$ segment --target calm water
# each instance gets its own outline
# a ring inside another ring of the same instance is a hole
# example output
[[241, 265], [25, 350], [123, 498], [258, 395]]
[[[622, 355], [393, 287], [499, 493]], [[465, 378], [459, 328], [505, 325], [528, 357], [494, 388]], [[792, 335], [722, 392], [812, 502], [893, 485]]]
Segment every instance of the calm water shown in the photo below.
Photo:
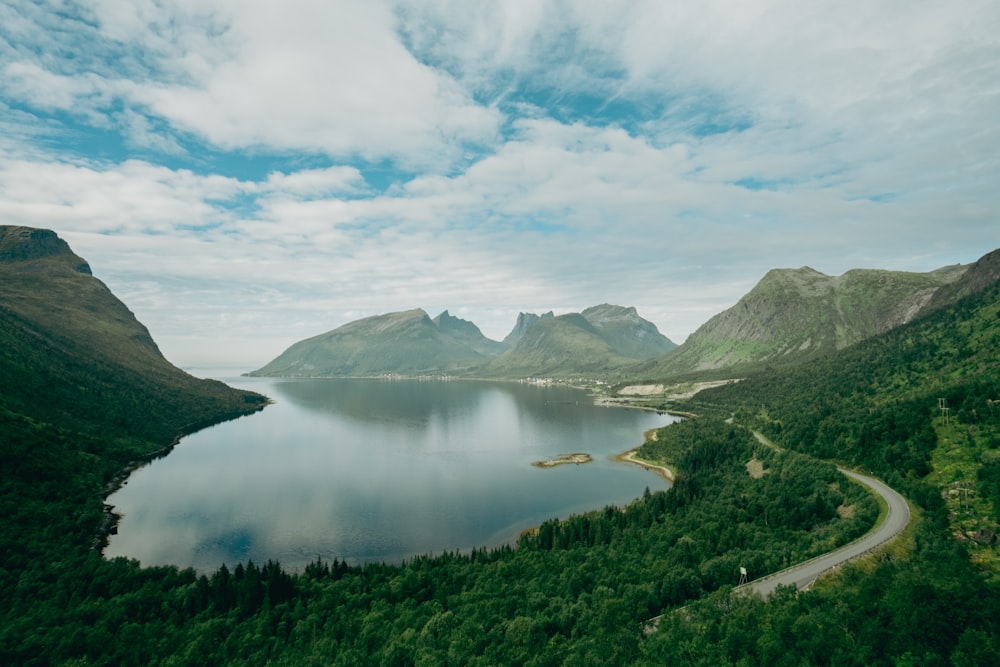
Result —
[[[226, 562], [278, 560], [289, 569], [299, 569], [312, 560], [398, 561], [409, 556], [512, 542], [520, 531], [550, 518], [632, 501], [644, 491], [668, 487], [662, 477], [633, 465], [612, 462], [611, 457], [641, 443], [644, 431], [673, 421], [669, 415], [595, 406], [584, 392], [563, 387], [542, 387], [509, 383], [456, 381], [224, 378], [228, 384], [265, 393], [276, 401], [262, 412], [201, 431], [184, 439], [169, 455], [133, 473], [125, 486], [107, 500], [124, 516], [104, 555], [138, 558], [144, 565], [173, 564], [209, 571]], [[593, 463], [540, 469], [530, 463], [570, 452], [588, 452]]]

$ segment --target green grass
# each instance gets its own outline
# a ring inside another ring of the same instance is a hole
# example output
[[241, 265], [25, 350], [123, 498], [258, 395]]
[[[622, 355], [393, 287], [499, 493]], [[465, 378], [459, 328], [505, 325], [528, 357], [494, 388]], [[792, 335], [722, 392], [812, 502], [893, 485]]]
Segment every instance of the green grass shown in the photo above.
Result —
[[967, 547], [973, 562], [1000, 577], [1000, 539], [985, 544], [975, 538], [982, 531], [988, 531], [995, 536], [1000, 534], [997, 509], [978, 483], [979, 474], [984, 462], [994, 462], [1000, 458], [1000, 451], [994, 448], [998, 433], [996, 428], [972, 428], [953, 419], [939, 417], [933, 421], [939, 444], [931, 455], [932, 472], [926, 479], [941, 489], [948, 509], [952, 536]]

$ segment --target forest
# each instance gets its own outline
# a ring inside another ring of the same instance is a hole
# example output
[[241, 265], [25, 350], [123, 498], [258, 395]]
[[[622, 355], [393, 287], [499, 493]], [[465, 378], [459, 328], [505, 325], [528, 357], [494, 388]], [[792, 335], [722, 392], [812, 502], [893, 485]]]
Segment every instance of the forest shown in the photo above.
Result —
[[[80, 660], [108, 664], [261, 664], [272, 661], [300, 664], [624, 664], [643, 656], [643, 621], [737, 582], [740, 565], [759, 575], [809, 557], [859, 536], [871, 526], [879, 509], [870, 495], [827, 464], [793, 453], [779, 454], [759, 445], [745, 429], [706, 419], [685, 421], [662, 429], [650, 455], [667, 456], [680, 475], [671, 491], [645, 494], [631, 504], [544, 523], [511, 547], [423, 557], [397, 566], [314, 562], [301, 573], [286, 573], [278, 563], [225, 565], [210, 576], [173, 568], [143, 568], [125, 558], [106, 561], [91, 550], [59, 564], [28, 562], [5, 601], [11, 613], [2, 626], [6, 658], [18, 664], [41, 664]], [[767, 473], [756, 479], [747, 472], [746, 461], [760, 459]], [[845, 519], [837, 511], [844, 506], [852, 508]]]
[[[242, 563], [206, 574], [170, 567], [143, 567], [129, 559], [103, 559], [94, 541], [104, 520], [102, 500], [114, 476], [134, 461], [161, 451], [192, 417], [207, 419], [253, 410], [260, 397], [220, 394], [213, 402], [160, 392], [140, 378], [122, 378], [52, 351], [46, 360], [12, 355], [15, 324], [0, 317], [4, 369], [0, 408], [0, 510], [0, 663], [14, 665], [321, 665], [989, 665], [1000, 655], [1000, 577], [995, 556], [1000, 479], [997, 345], [1000, 334], [1000, 298], [995, 287], [910, 325], [803, 367], [774, 367], [698, 395], [682, 407], [697, 416], [661, 429], [640, 451], [643, 458], [668, 463], [678, 477], [669, 491], [645, 494], [629, 504], [544, 523], [509, 547], [429, 555], [400, 564], [315, 562], [300, 572], [287, 572], [278, 562]], [[829, 460], [871, 471], [902, 491], [913, 503], [915, 523], [895, 544], [823, 578], [809, 591], [780, 590], [767, 600], [732, 592], [742, 566], [757, 577], [849, 541], [871, 528], [880, 510], [869, 492], [839, 474]], [[63, 389], [37, 397], [46, 386], [26, 376], [46, 363]], [[757, 443], [749, 428], [760, 430], [785, 449], [779, 452]]]

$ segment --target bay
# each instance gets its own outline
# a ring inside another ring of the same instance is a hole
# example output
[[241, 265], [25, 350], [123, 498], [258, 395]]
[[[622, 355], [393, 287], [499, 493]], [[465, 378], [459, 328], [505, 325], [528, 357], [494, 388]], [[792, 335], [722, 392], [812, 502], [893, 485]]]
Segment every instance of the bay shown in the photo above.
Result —
[[[595, 406], [585, 391], [563, 386], [450, 380], [329, 379], [219, 378], [231, 385], [264, 393], [275, 402], [259, 413], [214, 426], [184, 438], [170, 454], [139, 469], [107, 500], [123, 518], [103, 554], [136, 558], [144, 565], [171, 564], [210, 573], [224, 563], [278, 561], [293, 571], [318, 558], [359, 563], [375, 561], [397, 562], [412, 556], [511, 544], [522, 531], [549, 519], [630, 502], [648, 489], [667, 489], [668, 483], [653, 472], [611, 460], [615, 455], [640, 444], [646, 430], [672, 422], [676, 418], [643, 411]], [[590, 453], [593, 463], [540, 469], [531, 463], [574, 452]]]

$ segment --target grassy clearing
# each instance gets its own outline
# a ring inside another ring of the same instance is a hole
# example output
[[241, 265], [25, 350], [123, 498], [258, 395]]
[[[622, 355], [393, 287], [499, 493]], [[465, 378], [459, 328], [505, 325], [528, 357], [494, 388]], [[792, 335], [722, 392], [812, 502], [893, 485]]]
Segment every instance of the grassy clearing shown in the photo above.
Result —
[[979, 472], [984, 462], [998, 456], [994, 447], [998, 433], [992, 428], [980, 428], [959, 423], [954, 419], [936, 418], [933, 423], [939, 442], [931, 457], [932, 472], [927, 479], [941, 489], [948, 508], [952, 535], [968, 548], [973, 562], [996, 575], [1000, 575], [1000, 525], [994, 505], [979, 483]]

